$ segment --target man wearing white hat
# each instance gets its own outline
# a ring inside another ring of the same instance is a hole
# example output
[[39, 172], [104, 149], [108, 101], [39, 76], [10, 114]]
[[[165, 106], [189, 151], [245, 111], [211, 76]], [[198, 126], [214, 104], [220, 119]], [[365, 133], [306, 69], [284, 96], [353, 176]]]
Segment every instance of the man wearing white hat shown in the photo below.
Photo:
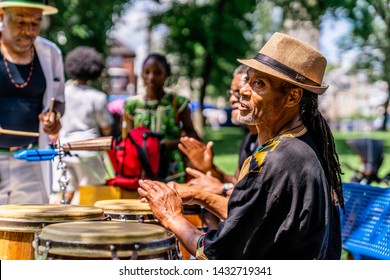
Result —
[[38, 36], [41, 29], [42, 16], [57, 13], [57, 9], [43, 0], [22, 0], [14, 1], [0, 0], [0, 82], [1, 86], [0, 97], [0, 127], [7, 130], [32, 133], [32, 135], [25, 136], [10, 134], [0, 134], [0, 204], [39, 203], [48, 203], [48, 195], [51, 189], [50, 162], [27, 162], [12, 158], [15, 152], [23, 148], [34, 147], [47, 148], [49, 141], [49, 135], [53, 136], [61, 129], [60, 118], [64, 111], [64, 75], [62, 55], [58, 47], [53, 43]]
[[[240, 90], [239, 122], [248, 125], [255, 125], [257, 129], [259, 146], [253, 155], [246, 160], [241, 170], [239, 178], [229, 200], [176, 184], [145, 180], [140, 182], [139, 193], [148, 200], [154, 214], [164, 226], [175, 234], [186, 248], [199, 259], [341, 259], [341, 238], [339, 208], [344, 208], [342, 190], [340, 165], [336, 154], [334, 140], [328, 125], [318, 110], [318, 95], [323, 94], [328, 87], [321, 85], [326, 66], [326, 60], [321, 53], [308, 45], [290, 36], [276, 32], [253, 59], [237, 60], [250, 67], [247, 73], [246, 83]], [[226, 217], [219, 225], [218, 230], [202, 233], [184, 219], [181, 207], [182, 203], [197, 203]], [[225, 206], [225, 214], [221, 209], [221, 205]]]

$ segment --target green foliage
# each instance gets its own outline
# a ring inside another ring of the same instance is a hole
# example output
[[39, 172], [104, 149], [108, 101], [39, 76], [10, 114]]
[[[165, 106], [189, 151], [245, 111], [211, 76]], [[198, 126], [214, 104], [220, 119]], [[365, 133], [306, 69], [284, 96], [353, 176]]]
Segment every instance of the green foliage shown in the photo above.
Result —
[[[352, 73], [361, 72], [366, 73], [370, 81], [383, 80], [390, 86], [390, 0], [344, 0], [339, 2], [339, 9], [331, 9], [335, 14], [342, 9], [342, 14], [349, 19], [352, 25], [352, 33], [348, 38], [344, 38], [341, 45], [344, 50], [353, 49], [359, 52], [359, 59], [355, 60]], [[390, 97], [390, 91], [384, 106], [384, 117], [382, 130], [386, 130], [387, 117], [386, 112], [389, 105]]]
[[81, 45], [94, 47], [100, 52], [107, 53], [107, 33], [114, 24], [121, 14], [125, 3], [127, 3], [127, 0], [112, 0], [108, 1], [104, 0], [57, 0], [54, 4], [59, 10], [58, 14], [49, 16], [50, 26], [47, 30], [42, 30], [42, 36], [46, 37], [57, 44], [65, 54], [74, 48]]
[[169, 33], [165, 43], [165, 52], [178, 58], [179, 73], [173, 73], [179, 76], [185, 76], [193, 80], [198, 78], [202, 78], [204, 89], [208, 88], [211, 92], [222, 95], [229, 86], [231, 80], [220, 78], [227, 76], [230, 78], [235, 67], [238, 66], [237, 58], [244, 57], [250, 48], [250, 42], [245, 38], [244, 33], [253, 27], [249, 19], [245, 18], [245, 14], [249, 13], [255, 8], [256, 0], [245, 1], [235, 0], [215, 0], [213, 1], [205, 1], [198, 5], [198, 1], [173, 1], [170, 9], [154, 15], [151, 18], [150, 26], [155, 27], [162, 24], [168, 27]]

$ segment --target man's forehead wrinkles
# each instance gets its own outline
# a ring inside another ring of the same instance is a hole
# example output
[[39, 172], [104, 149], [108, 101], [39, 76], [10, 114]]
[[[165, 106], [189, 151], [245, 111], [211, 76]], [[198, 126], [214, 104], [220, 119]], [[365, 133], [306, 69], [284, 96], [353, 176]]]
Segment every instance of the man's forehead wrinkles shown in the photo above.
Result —
[[270, 80], [270, 76], [264, 73], [256, 71], [257, 70], [251, 69], [249, 71], [248, 69], [247, 75], [248, 77], [255, 78], [259, 78], [263, 79]]

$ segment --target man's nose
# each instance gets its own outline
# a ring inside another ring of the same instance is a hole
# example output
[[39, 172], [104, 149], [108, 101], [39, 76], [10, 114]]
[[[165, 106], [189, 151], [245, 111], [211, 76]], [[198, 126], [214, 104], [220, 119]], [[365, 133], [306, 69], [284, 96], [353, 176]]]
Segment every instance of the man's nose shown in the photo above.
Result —
[[25, 24], [22, 29], [23, 34], [29, 35], [34, 33], [36, 29], [35, 25], [31, 24]]
[[241, 86], [240, 92], [240, 96], [244, 96], [252, 94], [251, 93], [251, 92], [250, 88], [249, 83], [246, 83], [242, 88]]

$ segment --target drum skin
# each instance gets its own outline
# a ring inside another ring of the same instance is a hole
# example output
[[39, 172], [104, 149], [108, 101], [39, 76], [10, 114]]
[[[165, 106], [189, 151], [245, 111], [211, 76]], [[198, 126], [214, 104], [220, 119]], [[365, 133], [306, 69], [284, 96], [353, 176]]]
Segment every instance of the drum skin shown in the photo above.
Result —
[[133, 258], [138, 259], [170, 259], [171, 251], [176, 251], [176, 240], [172, 233], [168, 232], [162, 227], [154, 224], [138, 223], [125, 223], [117, 221], [106, 221], [102, 222], [75, 222], [50, 225], [42, 229], [33, 245], [34, 248], [38, 248], [39, 253], [37, 257], [40, 259], [129, 259]]
[[34, 235], [47, 225], [56, 223], [60, 223], [83, 220], [103, 220], [105, 216], [103, 211], [99, 208], [82, 206], [70, 205], [38, 204], [17, 204], [13, 205], [0, 205], [0, 260], [34, 260], [34, 250], [32, 246]]
[[95, 202], [94, 207], [98, 207], [103, 209], [104, 213], [111, 217], [112, 220], [116, 220], [132, 222], [143, 222], [148, 223], [159, 224], [157, 219], [154, 218], [152, 211], [148, 203], [141, 202], [141, 199], [114, 199], [110, 200], [102, 200]]
[[[148, 203], [141, 202], [140, 199], [111, 199], [107, 200], [101, 200], [95, 202], [94, 207], [98, 207], [102, 208], [105, 213], [114, 221], [139, 222], [150, 223], [159, 225], [158, 220], [154, 219], [153, 214], [150, 207]], [[203, 212], [201, 207], [196, 205], [192, 206], [187, 206], [187, 204], [184, 208], [184, 217], [192, 224], [202, 231], [206, 231], [205, 226], [203, 219]], [[180, 250], [183, 260], [187, 260], [191, 259], [191, 254], [186, 250], [184, 246], [180, 244]]]

